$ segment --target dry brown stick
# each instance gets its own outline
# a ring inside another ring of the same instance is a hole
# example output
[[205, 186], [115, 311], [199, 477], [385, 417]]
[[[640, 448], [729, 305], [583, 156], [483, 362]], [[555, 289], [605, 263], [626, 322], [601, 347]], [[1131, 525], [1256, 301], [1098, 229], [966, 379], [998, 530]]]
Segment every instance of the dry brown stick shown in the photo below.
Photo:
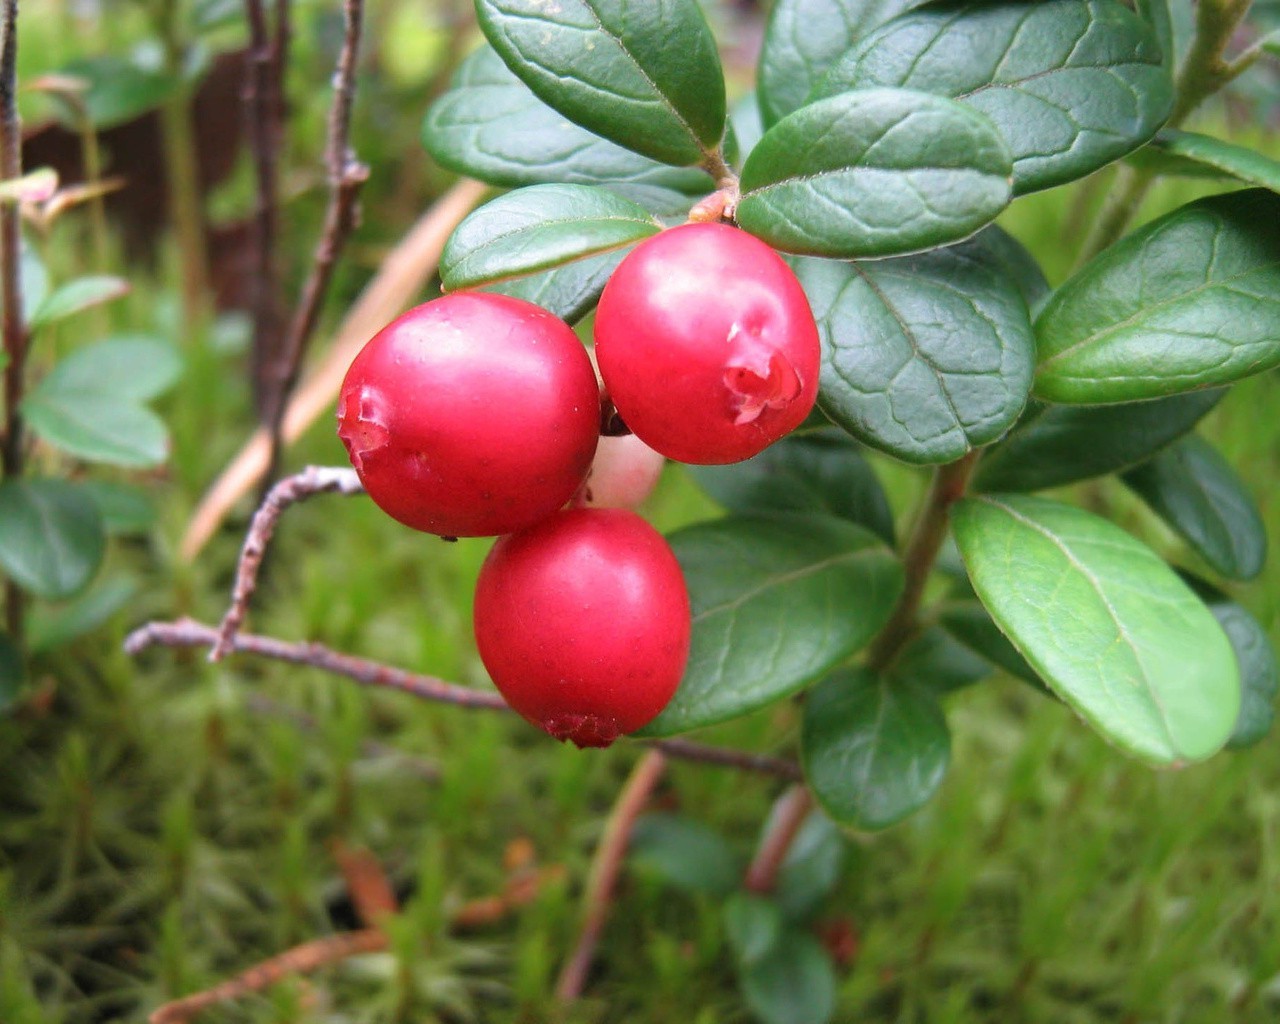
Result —
[[771, 828], [765, 834], [744, 878], [744, 886], [748, 891], [762, 895], [767, 894], [774, 889], [780, 869], [801, 827], [814, 805], [813, 799], [806, 785], [796, 784], [784, 795]]
[[[233, 651], [316, 668], [368, 685], [396, 689], [422, 699], [475, 709], [505, 711], [511, 710], [500, 696], [338, 652], [317, 643], [295, 643], [253, 634], [237, 633], [233, 641]], [[800, 777], [800, 767], [787, 759], [700, 744], [685, 740], [664, 739], [639, 741], [675, 758], [794, 780]], [[152, 622], [138, 628], [125, 639], [125, 650], [133, 656], [154, 646], [171, 647], [211, 647], [218, 639], [218, 630], [190, 618], [171, 622]]]
[[329, 116], [325, 158], [330, 194], [321, 233], [309, 275], [300, 294], [299, 303], [279, 352], [275, 355], [266, 422], [269, 442], [268, 467], [264, 480], [269, 482], [275, 474], [283, 441], [282, 428], [286, 402], [295, 385], [305, 351], [312, 336], [340, 254], [357, 221], [357, 201], [361, 187], [368, 178], [370, 169], [355, 158], [349, 144], [351, 113], [354, 100], [357, 60], [363, 16], [363, 0], [344, 0], [344, 38], [334, 78], [334, 97]]
[[580, 996], [611, 906], [614, 891], [635, 822], [647, 803], [666, 766], [666, 756], [658, 750], [649, 750], [636, 764], [623, 787], [607, 821], [592, 862], [583, 900], [583, 913], [578, 942], [564, 965], [556, 985], [556, 997], [563, 1001], [575, 1000]]
[[365, 929], [330, 936], [302, 944], [252, 967], [237, 976], [211, 988], [162, 1005], [149, 1016], [149, 1024], [183, 1024], [210, 1007], [271, 987], [290, 975], [309, 972], [360, 954], [383, 951], [388, 947], [388, 939], [381, 930]]
[[321, 493], [337, 493], [350, 496], [363, 493], [363, 488], [355, 471], [351, 468], [310, 466], [299, 473], [279, 481], [270, 491], [254, 516], [244, 542], [238, 563], [231, 603], [220, 624], [218, 640], [210, 650], [209, 661], [219, 661], [231, 651], [235, 635], [244, 621], [250, 599], [256, 587], [258, 573], [268, 544], [285, 509], [298, 502]]
[[[381, 267], [347, 315], [323, 361], [288, 402], [283, 421], [283, 437], [286, 444], [295, 440], [323, 413], [330, 409], [349, 365], [368, 339], [411, 302], [435, 272], [444, 243], [453, 229], [480, 200], [488, 187], [475, 181], [462, 180], [430, 208], [383, 261]], [[180, 545], [181, 558], [192, 561], [217, 530], [232, 508], [264, 476], [269, 459], [269, 442], [266, 430], [260, 428], [214, 481], [191, 518]]]

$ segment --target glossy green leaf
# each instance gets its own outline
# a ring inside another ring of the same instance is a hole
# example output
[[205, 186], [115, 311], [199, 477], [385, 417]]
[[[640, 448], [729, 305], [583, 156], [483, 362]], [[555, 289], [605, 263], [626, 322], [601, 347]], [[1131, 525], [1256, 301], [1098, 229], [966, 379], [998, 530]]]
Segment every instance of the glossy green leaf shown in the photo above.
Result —
[[1133, 162], [1166, 175], [1194, 177], [1232, 178], [1241, 182], [1280, 192], [1280, 162], [1249, 148], [1202, 134], [1173, 130], [1164, 130], [1148, 145], [1133, 155]]
[[755, 147], [763, 136], [764, 130], [757, 93], [753, 91], [745, 94], [732, 106], [730, 113], [730, 122], [740, 153], [737, 167]]
[[888, 618], [903, 583], [900, 563], [876, 536], [852, 523], [823, 516], [740, 516], [690, 526], [668, 538], [685, 574], [694, 615], [690, 660], [679, 689], [666, 709], [642, 731], [652, 735], [669, 735], [743, 715], [799, 690], [867, 643]]
[[1172, 70], [1176, 66], [1177, 58], [1173, 21], [1170, 13], [1169, 0], [1136, 0], [1135, 7], [1136, 11], [1152, 28], [1160, 48], [1164, 65]]
[[142, 66], [129, 58], [116, 55], [105, 55], [75, 61], [65, 66], [60, 73], [84, 80], [87, 85], [84, 100], [90, 120], [95, 128], [100, 131], [132, 120], [162, 105], [180, 84], [177, 76]]
[[974, 476], [973, 488], [983, 491], [1035, 491], [1112, 473], [1141, 462], [1186, 433], [1225, 396], [1225, 388], [1185, 394], [1147, 402], [1085, 407], [1033, 405], [1009, 435], [985, 453]]
[[1052, 290], [1040, 266], [1030, 251], [1011, 235], [996, 225], [991, 225], [975, 237], [975, 242], [981, 242], [990, 257], [1017, 286], [1030, 310], [1035, 313], [1048, 297]]
[[719, 503], [732, 512], [816, 512], [839, 516], [866, 527], [891, 545], [895, 542], [892, 510], [873, 470], [861, 454], [858, 445], [840, 431], [828, 427], [818, 431], [786, 438], [747, 461], [725, 466], [689, 466], [696, 481]]
[[921, 4], [924, 0], [775, 0], [770, 11], [758, 67], [760, 107], [765, 124], [770, 126], [801, 107], [834, 61], [866, 35], [895, 16]]
[[58, 606], [45, 606], [33, 609], [30, 622], [29, 641], [32, 652], [39, 653], [50, 650], [83, 636], [99, 628], [131, 601], [141, 590], [138, 580], [128, 576], [115, 576], [96, 583], [83, 593]]
[[977, 600], [948, 602], [938, 609], [938, 621], [940, 628], [975, 655], [1008, 674], [1039, 687], [1043, 686], [1035, 671], [1000, 630], [984, 607]]
[[1267, 541], [1265, 524], [1247, 486], [1211, 444], [1194, 434], [1166, 448], [1154, 458], [1126, 472], [1121, 479], [1192, 546], [1215, 572], [1232, 579], [1251, 579], [1261, 571], [1266, 557]]
[[130, 284], [122, 278], [101, 275], [82, 277], [71, 281], [57, 288], [44, 299], [31, 315], [30, 326], [34, 331], [93, 307], [121, 297], [130, 291]]
[[628, 850], [632, 870], [656, 878], [664, 884], [686, 892], [707, 894], [715, 898], [723, 898], [737, 887], [741, 867], [725, 839], [710, 827], [697, 820], [669, 814], [647, 814], [638, 819], [633, 830]]
[[20, 695], [25, 675], [23, 659], [20, 651], [9, 636], [0, 631], [0, 713], [3, 713], [11, 707]]
[[930, 625], [919, 631], [895, 660], [887, 673], [890, 686], [897, 685], [897, 680], [941, 696], [989, 678], [995, 670], [992, 663], [975, 653], [939, 625]]
[[491, 184], [514, 187], [553, 182], [600, 184], [611, 182], [635, 182], [687, 191], [708, 191], [713, 187], [709, 177], [700, 171], [668, 167], [608, 141], [571, 122], [537, 98], [529, 88], [509, 70], [491, 46], [482, 46], [461, 63], [448, 90], [432, 105], [423, 124], [422, 139], [427, 150], [442, 165]]
[[739, 891], [727, 900], [724, 907], [724, 918], [727, 938], [739, 965], [747, 967], [768, 959], [774, 954], [783, 931], [784, 921], [781, 910], [776, 901]]
[[762, 1024], [827, 1024], [835, 1011], [836, 979], [830, 959], [820, 942], [810, 932], [788, 928], [779, 938], [773, 954], [739, 968], [739, 982], [746, 1005]]
[[579, 260], [542, 272], [487, 285], [481, 290], [503, 294], [533, 302], [571, 324], [576, 324], [595, 308], [605, 285], [616, 267], [630, 250], [626, 248]]
[[1035, 344], [1028, 309], [1017, 285], [979, 240], [901, 259], [855, 262], [808, 259], [794, 261], [796, 272], [808, 295], [823, 342], [819, 404], [826, 415], [863, 442], [911, 463], [947, 463], [1001, 436], [1014, 424], [1025, 405], [1035, 365]]
[[1047, 401], [1082, 404], [1134, 401], [1228, 383], [1280, 364], [1280, 195], [1259, 188], [1215, 196], [1189, 204], [1149, 224], [1099, 255], [1054, 293], [1035, 321], [1040, 356], [1034, 393]]
[[959, 99], [992, 120], [1012, 153], [1014, 194], [1033, 192], [1085, 176], [1147, 142], [1169, 116], [1173, 101], [1173, 84], [1153, 28], [1114, 0], [1029, 0], [1000, 3], [944, 0], [896, 18], [865, 39], [834, 65], [815, 91], [814, 98], [885, 86], [913, 89]]
[[80, 484], [97, 505], [102, 516], [104, 528], [108, 534], [125, 535], [139, 535], [147, 533], [154, 525], [156, 520], [156, 509], [147, 491], [140, 487], [131, 484], [99, 480], [88, 480]]
[[844, 258], [882, 257], [919, 251], [963, 239], [991, 221], [1010, 202], [1010, 154], [987, 117], [953, 100], [901, 89], [877, 89], [835, 96], [804, 107], [780, 121], [768, 131], [745, 162], [737, 218], [742, 227], [785, 252]]
[[103, 557], [105, 542], [100, 513], [92, 498], [80, 488], [68, 482], [50, 479], [28, 479], [0, 482], [0, 569], [22, 588], [39, 597], [53, 599], [69, 597], [86, 585], [96, 571]]
[[[847, 843], [841, 831], [824, 813], [815, 810], [808, 815], [788, 850], [778, 874], [774, 897], [786, 918], [794, 922], [804, 922], [824, 909], [840, 879], [846, 857]], [[768, 823], [772, 823], [779, 806], [776, 802], [762, 833], [767, 834]]]
[[641, 206], [599, 187], [567, 184], [549, 184], [526, 187], [500, 196], [469, 215], [449, 237], [442, 254], [440, 268], [443, 285], [448, 290], [471, 288], [552, 268], [574, 260], [627, 247], [662, 230], [658, 221]]
[[1240, 707], [1240, 680], [1234, 653], [1221, 627], [1190, 588], [1151, 550], [1118, 527], [1078, 508], [1028, 496], [1008, 495], [964, 499], [953, 508], [953, 529], [977, 594], [999, 626], [1048, 685], [1102, 735], [1123, 750], [1153, 764], [1174, 764], [1204, 759], [1220, 749], [1230, 735]]
[[819, 803], [838, 823], [867, 832], [887, 828], [915, 812], [933, 796], [943, 780], [950, 758], [950, 732], [936, 696], [924, 688], [858, 668], [841, 671], [814, 688], [806, 700], [802, 728], [802, 763], [808, 784]]
[[162, 420], [152, 411], [141, 405], [94, 392], [56, 389], [42, 383], [24, 401], [22, 407], [26, 424], [47, 443], [81, 459], [133, 468], [149, 468], [163, 463], [168, 456], [169, 446], [168, 432]]
[[720, 144], [726, 121], [725, 88], [715, 41], [697, 0], [554, 0], [476, 0], [477, 17], [483, 32], [510, 69], [542, 100], [578, 125], [638, 153], [674, 165], [697, 164]]
[[146, 401], [163, 393], [175, 384], [182, 372], [182, 358], [173, 346], [158, 338], [147, 335], [119, 335], [81, 347], [59, 361], [41, 382], [41, 387], [53, 392], [90, 392], [123, 400]]

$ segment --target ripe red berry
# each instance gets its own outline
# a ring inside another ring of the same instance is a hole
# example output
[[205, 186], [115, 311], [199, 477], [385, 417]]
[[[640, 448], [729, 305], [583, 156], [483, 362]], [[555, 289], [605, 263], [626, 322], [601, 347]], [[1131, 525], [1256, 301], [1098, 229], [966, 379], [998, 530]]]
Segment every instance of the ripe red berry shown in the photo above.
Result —
[[668, 229], [642, 243], [622, 261], [606, 285], [598, 309], [595, 328], [596, 358], [609, 395], [626, 425], [648, 445], [671, 459], [697, 464], [723, 464], [747, 459], [799, 426], [816, 401], [820, 369], [820, 340], [806, 296], [791, 270], [771, 248], [745, 232], [723, 224], [699, 223]]
[[689, 600], [680, 566], [662, 536], [635, 513], [619, 509], [573, 509], [561, 511], [525, 531], [498, 540], [480, 571], [474, 609], [475, 634], [481, 658], [502, 695], [518, 713], [553, 736], [581, 746], [607, 746], [620, 735], [640, 728], [662, 710], [677, 689], [688, 658], [691, 624]]
[[367, 492], [383, 510], [409, 527], [446, 536], [486, 536], [518, 531], [565, 504], [574, 494], [589, 469], [598, 439], [600, 410], [597, 383], [585, 349], [571, 329], [553, 315], [528, 302], [499, 295], [457, 293], [423, 304], [397, 318], [370, 340], [348, 369], [338, 404], [339, 434]]

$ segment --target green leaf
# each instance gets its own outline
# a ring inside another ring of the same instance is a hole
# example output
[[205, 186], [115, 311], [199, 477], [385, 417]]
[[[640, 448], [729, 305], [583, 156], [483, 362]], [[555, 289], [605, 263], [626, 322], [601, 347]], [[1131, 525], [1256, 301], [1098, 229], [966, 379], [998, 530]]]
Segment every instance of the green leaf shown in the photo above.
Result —
[[1137, 165], [1150, 168], [1160, 174], [1193, 177], [1232, 178], [1247, 184], [1259, 186], [1280, 193], [1280, 163], [1252, 149], [1205, 135], [1169, 129], [1159, 133], [1151, 143], [1133, 155], [1132, 160]]
[[771, 958], [777, 948], [785, 924], [780, 907], [772, 900], [739, 891], [727, 900], [724, 907], [726, 934], [738, 964], [743, 967], [748, 967]]
[[759, 142], [765, 132], [757, 95], [754, 91], [745, 94], [732, 106], [730, 113], [730, 123], [740, 151], [739, 165]]
[[976, 236], [974, 241], [982, 243], [990, 257], [1017, 286], [1028, 308], [1034, 313], [1049, 296], [1052, 290], [1040, 266], [1032, 254], [1015, 238], [996, 225], [991, 225]]
[[907, 10], [920, 5], [924, 0], [776, 0], [772, 7], [763, 42], [758, 69], [760, 107], [765, 125], [769, 126], [803, 106], [814, 88], [835, 60], [875, 28]]
[[89, 86], [84, 98], [91, 124], [99, 131], [130, 121], [162, 105], [180, 84], [176, 76], [141, 66], [127, 57], [106, 55], [74, 61], [65, 66], [60, 73], [85, 80]]
[[8, 635], [0, 631], [0, 715], [8, 710], [20, 696], [25, 676], [25, 670], [21, 651]]
[[605, 285], [616, 267], [631, 249], [627, 248], [579, 260], [535, 274], [487, 285], [482, 290], [524, 299], [538, 305], [571, 324], [576, 324], [595, 308]]
[[1100, 254], [1056, 291], [1035, 321], [1040, 355], [1034, 394], [1048, 401], [1078, 404], [1111, 403], [1145, 399], [1228, 383], [1280, 364], [1280, 195], [1259, 189], [1214, 196], [1183, 207], [1151, 223]]
[[788, 929], [780, 937], [774, 955], [740, 968], [739, 981], [746, 1005], [762, 1024], [826, 1024], [835, 1012], [836, 978], [829, 956], [815, 937], [806, 931]]
[[1153, 28], [1114, 0], [1027, 0], [1023, 2], [944, 2], [907, 13], [883, 26], [836, 63], [815, 90], [814, 98], [885, 86], [913, 89], [958, 99], [991, 119], [1013, 156], [1013, 191], [1020, 195], [1081, 178], [1147, 142], [1168, 117], [1173, 105], [1173, 84]]
[[828, 427], [811, 433], [785, 438], [749, 460], [731, 465], [689, 467], [696, 481], [711, 497], [732, 512], [818, 512], [846, 518], [871, 530], [891, 546], [894, 542], [893, 512], [870, 464], [862, 457], [858, 445], [841, 432]]
[[1035, 344], [1028, 309], [1018, 287], [979, 239], [969, 243], [901, 259], [855, 262], [805, 259], [794, 261], [797, 275], [808, 294], [823, 342], [819, 403], [824, 413], [863, 442], [913, 464], [950, 462], [1002, 435], [1014, 424], [1025, 404], [1035, 365]]
[[786, 252], [842, 258], [872, 258], [916, 252], [963, 239], [991, 221], [1009, 202], [1010, 161], [1006, 148], [988, 118], [954, 101], [908, 90], [876, 89], [831, 97], [801, 108], [770, 129], [748, 157], [743, 172], [737, 216], [740, 226]]
[[[792, 922], [805, 922], [825, 907], [840, 878], [845, 862], [846, 842], [842, 833], [826, 815], [814, 810], [808, 815], [792, 843], [778, 873], [774, 896], [785, 917]], [[765, 835], [780, 806], [776, 802], [763, 831]]]
[[1173, 21], [1171, 15], [1168, 0], [1136, 0], [1135, 7], [1138, 14], [1151, 26], [1161, 50], [1163, 64], [1172, 71], [1176, 67], [1177, 57]]
[[104, 528], [108, 534], [125, 535], [141, 535], [146, 533], [154, 526], [156, 519], [156, 509], [147, 491], [131, 484], [97, 480], [87, 480], [80, 485], [92, 497], [102, 516]]
[[173, 346], [158, 338], [147, 335], [119, 335], [81, 347], [59, 361], [41, 382], [41, 387], [57, 393], [74, 392], [90, 392], [123, 400], [146, 401], [163, 393], [175, 384], [182, 372], [182, 359]]
[[1103, 736], [1123, 750], [1153, 764], [1173, 764], [1204, 759], [1220, 749], [1230, 735], [1239, 710], [1241, 685], [1233, 651], [1221, 627], [1187, 585], [1150, 549], [1113, 524], [1080, 509], [1039, 498], [1014, 496], [965, 498], [952, 509], [955, 536], [977, 594], [999, 626], [1049, 686]]
[[887, 673], [890, 686], [898, 685], [898, 681], [941, 696], [984, 680], [993, 674], [994, 666], [986, 659], [975, 653], [939, 625], [929, 625], [919, 632], [895, 660]]
[[442, 165], [492, 184], [512, 187], [551, 182], [594, 184], [632, 182], [691, 191], [709, 191], [712, 183], [702, 171], [670, 168], [608, 141], [571, 122], [542, 102], [509, 70], [492, 47], [483, 46], [461, 62], [449, 90], [432, 105], [423, 124], [422, 140], [427, 150]]
[[554, 0], [475, 0], [480, 28], [511, 70], [542, 100], [578, 125], [638, 153], [674, 165], [698, 164], [720, 144], [726, 125], [725, 89], [716, 43], [696, 0]]
[[688, 584], [693, 614], [691, 653], [684, 678], [669, 706], [642, 731], [650, 735], [669, 735], [743, 715], [799, 690], [867, 643], [887, 619], [902, 587], [902, 567], [876, 536], [846, 521], [820, 516], [737, 516], [687, 527], [669, 537]]
[[104, 553], [105, 539], [97, 506], [83, 489], [64, 481], [49, 479], [29, 479], [0, 482], [0, 568], [19, 586], [40, 598], [59, 599], [68, 597], [80, 590], [96, 572]]
[[1212, 445], [1193, 434], [1165, 449], [1154, 458], [1126, 472], [1121, 479], [1192, 546], [1218, 574], [1234, 579], [1252, 579], [1261, 571], [1266, 557], [1267, 540], [1265, 524], [1247, 486]]
[[30, 326], [33, 331], [39, 329], [93, 307], [121, 297], [129, 292], [131, 287], [127, 281], [117, 277], [101, 275], [82, 277], [69, 282], [56, 289], [44, 299], [31, 315]]
[[637, 819], [628, 847], [632, 870], [655, 877], [667, 885], [686, 892], [707, 894], [719, 900], [736, 888], [740, 865], [724, 838], [708, 826], [696, 820], [669, 814], [649, 814]]
[[891, 680], [862, 668], [843, 670], [813, 689], [806, 700], [802, 728], [802, 766], [815, 798], [838, 823], [861, 830], [877, 830], [889, 827], [915, 812], [935, 794], [945, 774], [950, 755], [950, 736], [945, 718], [933, 692], [900, 680]]
[[57, 608], [43, 607], [33, 609], [29, 633], [29, 642], [33, 652], [39, 653], [53, 649], [98, 629], [137, 595], [141, 588], [137, 580], [127, 576], [115, 576], [94, 584], [89, 590]]
[[467, 289], [552, 268], [570, 261], [627, 247], [662, 230], [659, 222], [642, 207], [602, 188], [584, 185], [550, 184], [531, 186], [500, 196], [469, 215], [454, 231], [444, 247], [440, 267], [443, 286], [448, 290]]
[[46, 442], [74, 456], [85, 460], [133, 468], [149, 468], [163, 463], [168, 456], [169, 442], [166, 426], [155, 413], [141, 405], [93, 392], [61, 389], [46, 385], [47, 379], [22, 401], [23, 416], [28, 426]]
[[997, 626], [983, 606], [977, 600], [949, 602], [939, 608], [938, 617], [940, 627], [966, 649], [996, 668], [1039, 688], [1044, 688], [1039, 676]]
[[1147, 402], [1087, 407], [1047, 406], [1035, 402], [1012, 432], [984, 455], [974, 476], [973, 487], [982, 491], [1035, 491], [1112, 473], [1143, 461], [1190, 430], [1225, 395], [1226, 389], [1195, 392]]

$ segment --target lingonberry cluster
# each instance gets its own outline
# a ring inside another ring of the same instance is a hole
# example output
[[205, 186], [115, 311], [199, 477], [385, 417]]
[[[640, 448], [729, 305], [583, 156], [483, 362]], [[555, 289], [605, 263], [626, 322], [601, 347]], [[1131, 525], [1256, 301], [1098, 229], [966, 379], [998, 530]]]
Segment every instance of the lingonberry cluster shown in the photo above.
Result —
[[[650, 721], [669, 703], [684, 672], [692, 633], [689, 599], [679, 564], [661, 535], [630, 509], [649, 494], [665, 457], [696, 464], [721, 464], [748, 459], [801, 424], [815, 403], [819, 373], [819, 337], [806, 297], [787, 265], [770, 247], [737, 228], [720, 224], [685, 224], [649, 238], [622, 261], [603, 290], [595, 323], [595, 349], [604, 397], [586, 350], [568, 325], [533, 303], [492, 293], [454, 293], [410, 310], [373, 337], [347, 370], [338, 405], [339, 434], [368, 494], [388, 514], [412, 528], [448, 537], [501, 535], [480, 570], [473, 618], [479, 654], [501, 693], [517, 712], [555, 737], [584, 746], [604, 746]], [[600, 438], [603, 398], [614, 407], [632, 436]]]

